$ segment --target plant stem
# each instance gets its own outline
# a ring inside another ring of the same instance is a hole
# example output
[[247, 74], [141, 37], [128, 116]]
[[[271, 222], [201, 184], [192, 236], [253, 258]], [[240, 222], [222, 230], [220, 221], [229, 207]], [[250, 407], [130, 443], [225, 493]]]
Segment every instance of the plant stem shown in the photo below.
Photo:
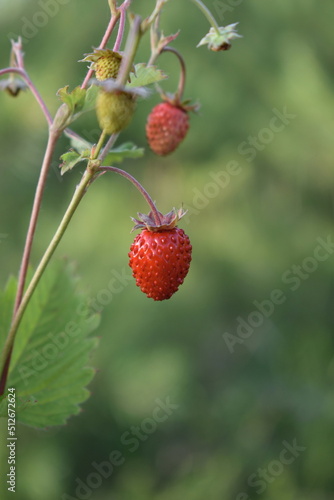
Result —
[[[16, 333], [20, 324], [24, 313], [33, 293], [64, 233], [89, 184], [93, 179], [96, 174], [96, 169], [92, 168], [88, 165], [84, 175], [76, 190], [60, 224], [31, 280], [23, 297], [23, 293], [32, 244], [37, 222], [38, 215], [42, 199], [43, 192], [48, 171], [55, 145], [60, 135], [60, 132], [50, 133], [40, 176], [36, 191], [34, 203], [28, 231], [19, 275], [18, 286], [11, 328], [8, 334], [2, 355], [0, 386], [0, 396], [4, 393]], [[95, 160], [101, 151], [106, 134], [103, 131], [95, 148], [91, 159]]]
[[6, 359], [3, 355], [4, 358], [4, 362], [1, 375], [0, 386], [0, 396], [4, 395], [6, 384], [11, 359], [13, 348], [13, 343], [10, 347], [6, 356]]
[[174, 48], [168, 46], [164, 48], [163, 48], [161, 52], [170, 52], [176, 55], [179, 61], [181, 66], [181, 70], [179, 82], [177, 91], [175, 95], [175, 99], [180, 102], [182, 99], [183, 94], [185, 85], [186, 77], [186, 67], [185, 62], [182, 56], [179, 52], [179, 51]]
[[[7, 73], [18, 74], [27, 84], [40, 107], [46, 119], [49, 126], [49, 133], [48, 142], [43, 161], [37, 186], [31, 215], [19, 272], [18, 283], [13, 314], [13, 319], [18, 309], [22, 298], [33, 240], [47, 176], [55, 146], [60, 135], [60, 132], [51, 132], [51, 126], [53, 121], [49, 111], [39, 92], [29, 77], [24, 68], [21, 40], [13, 44], [13, 50], [12, 54], [16, 56], [17, 63], [19, 67], [12, 67], [0, 70], [0, 76]], [[13, 343], [11, 343], [2, 356], [4, 360], [0, 382], [0, 395], [4, 393], [7, 378], [10, 364], [13, 347]]]
[[118, 32], [116, 40], [114, 45], [113, 50], [114, 51], [116, 52], [120, 50], [121, 45], [123, 38], [124, 33], [126, 16], [126, 12], [123, 8], [119, 10], [120, 14], [120, 18]]
[[192, 0], [198, 7], [207, 19], [211, 25], [215, 30], [218, 35], [220, 35], [219, 27], [214, 17], [210, 11], [206, 6], [201, 0]]
[[93, 151], [93, 154], [91, 159], [93, 160], [97, 158], [103, 146], [104, 141], [107, 134], [106, 135], [105, 131], [102, 131], [102, 132], [98, 141], [98, 142]]
[[156, 5], [151, 15], [143, 21], [142, 26], [142, 31], [144, 32], [152, 26], [156, 19], [159, 15], [163, 7], [167, 0], [156, 0]]
[[80, 202], [84, 195], [89, 184], [96, 174], [96, 170], [87, 168], [82, 178], [80, 183], [77, 187], [70, 203], [65, 213], [61, 222], [40, 262], [29, 284], [15, 315], [3, 350], [1, 367], [2, 371], [0, 385], [0, 396], [4, 393], [5, 386], [7, 377], [10, 358], [14, 343], [15, 337], [25, 311], [32, 296], [49, 262], [64, 234]]
[[102, 163], [103, 161], [112, 147], [116, 141], [119, 135], [120, 134], [116, 133], [110, 136], [101, 153], [99, 156], [99, 159]]
[[13, 60], [15, 67], [16, 63], [18, 67], [24, 70], [24, 54], [22, 50], [22, 38], [18, 36], [18, 41], [16, 42], [12, 40], [11, 39], [12, 44], [11, 59], [11, 63]]
[[116, 15], [117, 13], [117, 1], [115, 0], [108, 0], [108, 2], [112, 15]]
[[[105, 48], [114, 29], [117, 23], [120, 16], [120, 14], [118, 10], [117, 15], [112, 14], [108, 26], [99, 46], [98, 49], [103, 49]], [[89, 81], [90, 80], [92, 76], [94, 71], [93, 69], [89, 69], [83, 82], [81, 86], [82, 90], [83, 89], [87, 88]]]
[[147, 66], [149, 66], [153, 65], [155, 61], [160, 54], [159, 45], [159, 41], [161, 38], [161, 33], [159, 28], [160, 24], [160, 11], [155, 18], [154, 22], [151, 24], [150, 31], [150, 36], [151, 54], [150, 58], [147, 64]]
[[19, 272], [18, 285], [15, 302], [14, 311], [14, 315], [15, 315], [21, 301], [25, 284], [26, 276], [30, 258], [31, 250], [39, 213], [42, 201], [43, 194], [50, 165], [55, 147], [60, 134], [59, 132], [50, 132], [46, 149], [35, 194], [30, 220], [23, 253], [20, 270]]
[[11, 67], [0, 70], [0, 77], [5, 74], [10, 73], [15, 73], [21, 76], [22, 78], [27, 84], [39, 105], [47, 121], [49, 126], [52, 124], [52, 118], [50, 113], [39, 92], [29, 77], [25, 70], [18, 68], [14, 67]]
[[141, 16], [137, 16], [133, 19], [132, 24], [126, 43], [124, 54], [119, 72], [116, 79], [116, 83], [121, 86], [125, 86], [129, 76], [133, 63], [140, 41], [142, 33], [141, 28]]
[[[124, 23], [119, 29], [117, 38], [115, 43], [114, 50], [115, 51], [119, 50], [118, 44], [120, 46], [124, 32], [125, 17], [125, 13], [131, 4], [132, 0], [125, 0], [115, 13], [113, 6], [109, 4], [112, 12], [110, 20], [108, 26], [99, 46], [98, 49], [103, 49], [105, 48], [116, 25], [120, 17], [120, 22]], [[93, 69], [89, 69], [83, 82], [81, 86], [82, 90], [83, 89], [87, 88], [89, 81], [92, 76], [94, 71]]]
[[121, 5], [119, 9], [122, 9], [127, 10], [130, 6], [133, 0], [125, 0], [122, 5]]
[[161, 225], [160, 215], [156, 207], [154, 202], [148, 193], [142, 185], [131, 175], [127, 172], [123, 170], [116, 167], [106, 166], [102, 166], [97, 170], [102, 171], [107, 171], [114, 172], [124, 177], [132, 183], [139, 191], [145, 199], [150, 207], [153, 214], [154, 219], [157, 225]]
[[[0, 395], [4, 394], [16, 334], [21, 323], [24, 313], [35, 290], [49, 262], [64, 234], [75, 212], [89, 185], [96, 176], [98, 170], [92, 161], [88, 165], [86, 170], [58, 227], [34, 274], [24, 294], [23, 293], [32, 245], [48, 171], [56, 143], [61, 134], [59, 130], [51, 130], [53, 121], [40, 95], [23, 68], [10, 67], [0, 71], [0, 76], [7, 73], [15, 73], [20, 75], [26, 82], [34, 94], [44, 113], [50, 126], [48, 142], [44, 157], [36, 192], [20, 269], [17, 292], [12, 323], [3, 350], [1, 360]], [[125, 54], [117, 80], [120, 85], [125, 85], [141, 38], [141, 17], [135, 16], [126, 44]], [[124, 33], [125, 11], [129, 6], [132, 0], [125, 0], [116, 14], [113, 12], [108, 26], [100, 45], [100, 49], [105, 47], [120, 16], [123, 12], [122, 20], [123, 24], [119, 31], [118, 44]], [[160, 222], [159, 214], [152, 200], [142, 186], [129, 174], [116, 168], [115, 171], [126, 177], [134, 183], [151, 206], [156, 222]], [[91, 160], [97, 159], [103, 146], [105, 135], [103, 131], [97, 145], [94, 149]], [[89, 70], [81, 87], [86, 89], [93, 71]], [[23, 58], [19, 61], [23, 64]]]
[[[21, 76], [27, 84], [30, 90], [36, 99], [46, 119], [49, 126], [51, 126], [53, 122], [52, 117], [44, 101], [39, 92], [29, 77], [25, 70], [15, 67], [11, 67], [0, 70], [0, 77], [5, 74], [15, 73]], [[66, 130], [67, 135], [76, 138], [80, 139], [81, 137], [70, 129], [68, 127]]]

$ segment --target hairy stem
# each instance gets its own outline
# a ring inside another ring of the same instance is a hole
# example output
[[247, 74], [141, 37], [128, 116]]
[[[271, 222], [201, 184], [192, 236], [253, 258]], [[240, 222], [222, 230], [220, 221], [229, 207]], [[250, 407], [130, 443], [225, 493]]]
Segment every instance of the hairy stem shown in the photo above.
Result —
[[120, 18], [118, 32], [116, 40], [114, 45], [113, 50], [114, 51], [116, 52], [120, 50], [121, 44], [123, 39], [125, 26], [126, 15], [126, 11], [124, 9], [120, 9]]
[[108, 0], [108, 2], [112, 15], [116, 15], [117, 13], [117, 0]]
[[133, 63], [140, 41], [142, 33], [141, 30], [141, 16], [137, 16], [133, 19], [132, 24], [127, 40], [125, 49], [124, 54], [119, 72], [117, 76], [116, 82], [117, 84], [125, 86], [129, 76]]
[[[55, 146], [61, 133], [57, 131], [53, 133], [49, 132], [48, 141], [35, 194], [31, 215], [21, 262], [18, 279], [18, 285], [16, 293], [13, 315], [13, 320], [14, 322], [19, 310], [22, 299], [27, 273], [34, 236], [37, 224], [38, 217], [42, 201], [45, 185]], [[8, 333], [6, 344], [2, 355], [3, 357], [3, 367], [0, 382], [0, 395], [4, 393], [13, 348], [14, 336], [12, 342], [9, 342], [10, 337]]]
[[102, 163], [105, 158], [116, 141], [119, 135], [120, 134], [116, 133], [110, 136], [101, 153], [99, 156], [99, 159]]
[[102, 131], [102, 132], [99, 139], [97, 144], [94, 148], [92, 158], [90, 159], [96, 159], [98, 156], [103, 146], [103, 144], [107, 134], [106, 135], [105, 131]]
[[[112, 14], [111, 18], [105, 33], [98, 48], [99, 49], [103, 49], [105, 48], [114, 29], [117, 23], [120, 16], [119, 12], [118, 11], [116, 15]], [[89, 69], [83, 82], [81, 86], [82, 89], [88, 88], [87, 87], [92, 76], [94, 71], [93, 69]]]
[[[22, 38], [18, 36], [18, 41], [16, 42], [12, 40], [11, 39], [12, 46], [11, 57], [11, 61], [10, 65], [16, 66], [16, 63], [19, 68], [20, 68], [24, 70], [24, 54], [22, 50], [23, 49], [22, 44]], [[13, 62], [14, 64], [11, 63]]]
[[114, 172], [124, 177], [128, 180], [135, 186], [145, 199], [150, 207], [153, 214], [154, 219], [157, 225], [161, 225], [161, 219], [158, 211], [153, 200], [143, 186], [131, 175], [127, 172], [123, 170], [116, 167], [108, 166], [103, 166], [98, 169], [101, 171], [107, 171]]
[[[107, 28], [99, 46], [98, 49], [103, 49], [105, 48], [116, 25], [119, 19], [121, 18], [121, 21], [125, 23], [125, 13], [131, 4], [132, 0], [125, 0], [120, 7], [116, 11], [115, 7], [116, 3], [114, 1], [110, 1], [109, 4], [111, 11], [111, 17]], [[93, 69], [89, 69], [83, 82], [81, 86], [82, 90], [83, 89], [87, 88], [89, 81], [92, 76], [94, 71]], [[119, 30], [115, 45], [117, 47], [118, 43], [120, 47], [124, 31], [124, 24]], [[114, 51], [119, 50], [119, 48], [114, 47]]]
[[220, 34], [219, 27], [214, 17], [210, 11], [206, 6], [201, 0], [192, 0], [198, 7], [207, 19], [211, 25], [215, 30], [218, 35]]
[[142, 26], [142, 32], [144, 32], [148, 30], [152, 25], [155, 21], [158, 16], [159, 16], [162, 9], [167, 0], [157, 0], [156, 3], [155, 7], [151, 15], [143, 21]]
[[26, 276], [29, 263], [32, 245], [35, 232], [45, 186], [50, 164], [51, 164], [52, 157], [60, 132], [56, 133], [50, 133], [43, 161], [37, 186], [27, 234], [20, 268], [18, 281], [18, 285], [15, 302], [14, 311], [14, 315], [15, 315], [21, 301], [25, 284]]
[[62, 220], [51, 241], [38, 266], [30, 282], [14, 317], [2, 354], [2, 364], [1, 362], [2, 371], [0, 385], [1, 390], [0, 395], [2, 395], [4, 391], [7, 377], [10, 358], [13, 347], [16, 334], [22, 320], [24, 313], [35, 290], [49, 262], [64, 234], [78, 206], [84, 195], [89, 184], [92, 180], [95, 174], [95, 170], [91, 170], [87, 168], [82, 178], [80, 183], [77, 187], [70, 203], [64, 215]]
[[25, 70], [20, 68], [14, 67], [11, 67], [0, 70], [0, 77], [5, 74], [10, 73], [15, 73], [21, 76], [28, 86], [34, 96], [40, 107], [47, 121], [49, 126], [52, 124], [52, 118], [50, 113], [48, 109], [39, 92], [29, 77]]
[[160, 53], [159, 47], [159, 42], [161, 35], [160, 28], [159, 30], [160, 20], [160, 12], [159, 12], [156, 17], [150, 28], [150, 36], [151, 54], [150, 58], [147, 64], [147, 66], [149, 66], [153, 65]]
[[[56, 143], [62, 132], [51, 128], [53, 121], [47, 108], [40, 95], [23, 68], [23, 55], [19, 62], [22, 63], [22, 68], [12, 67], [0, 70], [0, 76], [9, 73], [17, 73], [24, 79], [36, 98], [50, 126], [48, 142], [37, 187], [20, 269], [18, 287], [12, 323], [6, 340], [1, 359], [0, 396], [4, 393], [16, 334], [21, 323], [24, 313], [35, 290], [51, 258], [54, 253], [90, 183], [92, 182], [98, 171], [94, 160], [98, 158], [105, 139], [106, 134], [102, 133], [97, 145], [92, 152], [92, 157], [84, 174], [60, 223], [25, 292], [23, 293], [32, 245], [48, 171]], [[133, 21], [126, 46], [125, 55], [117, 81], [121, 85], [125, 85], [129, 75], [141, 36], [141, 19], [138, 15]], [[117, 12], [113, 8], [110, 21], [99, 48], [104, 49], [121, 14], [123, 23], [119, 31], [119, 44], [124, 31], [125, 11], [130, 6], [131, 0], [125, 0]], [[132, 176], [128, 176], [141, 192], [150, 205], [157, 221], [160, 221], [158, 212], [148, 194]], [[93, 70], [89, 70], [81, 88], [87, 88]], [[127, 176], [125, 172], [121, 175]], [[111, 138], [106, 146], [111, 142]]]
[[176, 55], [179, 61], [181, 66], [181, 70], [179, 82], [177, 91], [175, 95], [176, 100], [181, 101], [182, 99], [183, 94], [185, 85], [186, 77], [186, 67], [185, 62], [182, 56], [179, 52], [179, 51], [174, 48], [168, 46], [164, 48], [163, 48], [161, 52], [170, 52]]
[[[81, 181], [77, 188], [58, 228], [55, 233], [30, 282], [25, 293], [22, 297], [31, 248], [32, 241], [37, 221], [37, 217], [40, 206], [42, 194], [45, 184], [48, 167], [50, 163], [54, 147], [60, 134], [59, 131], [55, 136], [50, 133], [47, 147], [41, 172], [40, 180], [36, 191], [35, 200], [20, 271], [19, 282], [11, 328], [8, 334], [2, 354], [1, 364], [0, 391], [1, 396], [4, 392], [16, 334], [24, 313], [35, 290], [51, 258], [63, 236], [75, 211], [78, 206], [88, 187], [96, 174], [96, 168], [91, 168], [89, 164]], [[102, 132], [98, 142], [93, 152], [91, 160], [96, 160], [102, 148], [106, 133]], [[37, 200], [39, 201], [38, 207]]]

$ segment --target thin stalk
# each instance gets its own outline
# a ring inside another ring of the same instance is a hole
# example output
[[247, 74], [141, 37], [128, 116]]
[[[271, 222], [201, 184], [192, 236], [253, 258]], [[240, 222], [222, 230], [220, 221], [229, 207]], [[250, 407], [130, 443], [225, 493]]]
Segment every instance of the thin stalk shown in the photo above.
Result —
[[124, 9], [120, 9], [120, 18], [118, 32], [116, 40], [114, 45], [113, 50], [114, 51], [116, 52], [120, 50], [121, 44], [123, 39], [125, 26], [126, 15], [126, 11]]
[[153, 65], [160, 53], [158, 46], [161, 35], [159, 27], [160, 23], [160, 12], [159, 12], [156, 17], [150, 28], [150, 36], [151, 54], [150, 58], [147, 64], [147, 66], [149, 66]]
[[141, 16], [136, 16], [133, 21], [127, 40], [125, 49], [124, 54], [119, 72], [117, 76], [116, 83], [121, 86], [125, 86], [129, 76], [133, 63], [140, 41], [142, 33], [141, 30]]
[[49, 126], [52, 124], [52, 118], [50, 113], [39, 92], [33, 83], [30, 79], [27, 73], [23, 69], [15, 67], [11, 67], [0, 70], [0, 77], [5, 74], [10, 73], [15, 73], [21, 76], [22, 78], [27, 84], [39, 105], [47, 121]]
[[115, 0], [108, 0], [108, 2], [112, 15], [116, 15], [117, 13], [117, 1]]
[[[29, 228], [19, 276], [19, 282], [11, 328], [8, 334], [2, 354], [0, 386], [0, 396], [4, 393], [16, 334], [24, 313], [34, 291], [48, 264], [62, 237], [76, 209], [85, 193], [88, 186], [96, 174], [94, 169], [87, 168], [83, 177], [75, 192], [60, 224], [30, 282], [25, 293], [22, 297], [33, 237], [36, 226], [38, 213], [40, 206], [48, 168], [50, 163], [54, 147], [59, 135], [50, 134], [42, 168], [40, 178], [36, 192], [34, 205]], [[92, 161], [97, 158], [102, 148], [106, 133], [102, 132], [92, 155]], [[37, 207], [37, 200], [39, 203]]]
[[22, 50], [22, 38], [18, 36], [18, 41], [16, 42], [12, 40], [12, 45], [11, 58], [11, 62], [10, 64], [14, 66], [17, 64], [18, 67], [24, 70], [24, 54]]
[[206, 6], [201, 0], [192, 0], [198, 7], [207, 19], [211, 25], [215, 30], [218, 35], [220, 35], [219, 27], [214, 17], [210, 11]]
[[155, 61], [158, 57], [160, 53], [159, 51], [153, 51], [151, 54], [150, 58], [147, 64], [147, 66], [151, 66], [153, 65]]
[[[23, 293], [33, 238], [35, 231], [44, 188], [48, 171], [55, 145], [60, 135], [60, 131], [54, 131], [50, 128], [48, 142], [35, 195], [34, 203], [24, 250], [20, 271], [18, 288], [12, 322], [2, 354], [1, 362], [0, 395], [4, 393], [16, 334], [30, 300], [52, 256], [56, 249], [89, 185], [96, 176], [97, 170], [89, 164], [75, 192], [60, 224], [40, 262], [24, 294]], [[140, 24], [142, 20], [138, 15], [134, 20], [127, 42], [123, 63], [117, 80], [121, 85], [126, 83], [141, 36]], [[47, 108], [39, 93], [23, 68], [11, 67], [0, 71], [0, 76], [7, 73], [17, 73], [24, 79], [36, 98], [50, 126], [52, 125], [53, 121]], [[132, 0], [125, 0], [116, 14], [113, 12], [106, 31], [99, 46], [100, 50], [105, 47], [121, 14], [121, 7], [125, 12]], [[160, 221], [159, 215], [151, 198], [135, 179], [130, 176], [137, 184], [145, 198], [149, 201], [157, 221]], [[102, 133], [92, 156], [92, 160], [96, 159], [100, 153], [106, 135]], [[89, 70], [81, 87], [86, 89], [93, 71]], [[19, 61], [23, 64], [23, 58]]]
[[160, 13], [163, 7], [166, 2], [166, 0], [158, 0], [154, 9], [151, 15], [143, 21], [142, 26], [142, 30], [143, 32], [147, 31], [155, 21], [157, 17]]
[[99, 161], [100, 159], [102, 163], [105, 158], [116, 141], [119, 135], [118, 133], [114, 133], [116, 134], [112, 134], [105, 145], [99, 157]]
[[114, 172], [124, 177], [132, 183], [138, 190], [142, 195], [150, 207], [156, 224], [161, 226], [161, 220], [160, 215], [156, 207], [154, 202], [148, 193], [142, 185], [131, 175], [127, 172], [123, 170], [116, 167], [106, 166], [102, 166], [97, 170], [102, 171], [107, 171]]
[[18, 279], [18, 285], [15, 302], [14, 311], [14, 315], [15, 315], [21, 301], [25, 284], [26, 276], [29, 263], [32, 245], [35, 232], [45, 186], [50, 165], [56, 144], [60, 134], [59, 132], [55, 133], [50, 132], [46, 149], [35, 194], [30, 220], [25, 243]]
[[[99, 49], [103, 49], [105, 48], [114, 29], [117, 23], [120, 16], [119, 10], [116, 15], [112, 14], [111, 18], [105, 33], [98, 48]], [[93, 69], [89, 69], [83, 82], [81, 86], [82, 90], [83, 89], [87, 88], [89, 81], [90, 80], [92, 76], [94, 71]]]
[[102, 132], [99, 139], [97, 144], [92, 151], [93, 151], [93, 154], [91, 159], [93, 160], [97, 158], [103, 146], [104, 141], [107, 135], [105, 131], [102, 131]]
[[18, 308], [6, 340], [2, 355], [2, 365], [3, 369], [1, 377], [0, 388], [1, 388], [0, 395], [4, 393], [8, 370], [10, 355], [12, 351], [16, 334], [22, 320], [24, 313], [35, 290], [50, 260], [62, 238], [78, 206], [84, 195], [89, 184], [92, 180], [95, 174], [95, 170], [87, 169], [84, 174], [79, 185], [78, 185], [70, 203], [57, 229], [32, 278]]
[[122, 9], [127, 10], [130, 6], [133, 0], [125, 0], [122, 5], [121, 5], [119, 9]]
[[170, 52], [176, 55], [180, 63], [181, 67], [180, 77], [177, 91], [175, 95], [176, 100], [181, 101], [182, 99], [183, 94], [185, 85], [186, 77], [186, 67], [185, 62], [181, 54], [174, 48], [168, 46], [164, 48], [163, 48], [161, 52]]

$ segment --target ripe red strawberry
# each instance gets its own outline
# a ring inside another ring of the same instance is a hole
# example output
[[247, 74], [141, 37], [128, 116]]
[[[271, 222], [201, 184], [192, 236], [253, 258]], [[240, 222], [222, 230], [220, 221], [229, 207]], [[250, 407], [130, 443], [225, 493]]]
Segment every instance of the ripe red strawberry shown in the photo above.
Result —
[[174, 151], [185, 137], [189, 128], [189, 119], [187, 111], [181, 104], [177, 105], [166, 101], [164, 101], [153, 108], [148, 118], [146, 126], [146, 134], [149, 145], [152, 151], [156, 154], [162, 156], [168, 155]]
[[180, 211], [178, 216], [174, 211], [164, 216], [161, 215], [161, 225], [155, 225], [152, 212], [147, 216], [139, 214], [144, 222], [135, 220], [137, 224], [135, 228], [145, 227], [136, 237], [130, 249], [129, 256], [130, 260], [129, 265], [132, 269], [137, 286], [149, 297], [157, 301], [168, 299], [176, 292], [186, 276], [190, 267], [192, 247], [189, 238], [182, 229], [176, 226], [177, 221], [184, 213]]

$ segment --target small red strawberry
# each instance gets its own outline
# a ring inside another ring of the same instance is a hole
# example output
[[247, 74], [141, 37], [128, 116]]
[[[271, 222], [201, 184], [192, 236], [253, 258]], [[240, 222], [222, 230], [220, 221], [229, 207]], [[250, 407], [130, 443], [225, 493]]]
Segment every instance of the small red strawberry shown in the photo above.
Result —
[[175, 226], [184, 213], [181, 209], [177, 214], [174, 210], [165, 216], [159, 213], [161, 224], [156, 224], [154, 220], [152, 212], [148, 215], [139, 214], [141, 220], [132, 219], [137, 223], [135, 229], [142, 228], [141, 233], [137, 235], [130, 249], [129, 256], [130, 260], [129, 265], [132, 269], [136, 283], [145, 294], [156, 301], [161, 301], [169, 298], [176, 292], [186, 276], [190, 267], [192, 247], [189, 238], [182, 229]]
[[152, 151], [159, 156], [164, 156], [173, 152], [183, 140], [185, 137], [189, 128], [189, 119], [187, 109], [180, 104], [174, 104], [171, 102], [164, 101], [153, 108], [148, 118], [146, 126], [146, 134], [149, 145]]

